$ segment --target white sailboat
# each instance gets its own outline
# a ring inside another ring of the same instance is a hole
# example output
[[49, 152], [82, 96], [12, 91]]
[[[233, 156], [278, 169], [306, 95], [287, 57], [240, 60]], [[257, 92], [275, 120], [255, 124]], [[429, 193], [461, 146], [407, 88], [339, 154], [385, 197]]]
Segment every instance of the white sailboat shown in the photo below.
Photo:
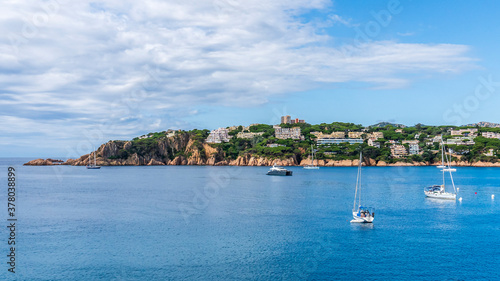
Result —
[[[426, 197], [440, 199], [452, 200], [456, 200], [457, 192], [452, 175], [452, 172], [456, 171], [456, 169], [450, 167], [450, 163], [448, 158], [446, 155], [446, 161], [447, 165], [442, 170], [442, 175], [443, 181], [442, 185], [435, 185], [424, 189], [424, 194], [425, 192]], [[453, 188], [453, 192], [446, 192], [445, 181], [445, 172], [449, 172], [451, 183]], [[442, 155], [444, 155], [445, 146], [442, 140], [441, 147], [442, 151]], [[444, 156], [443, 159], [444, 162]]]
[[[96, 165], [96, 155], [97, 151], [95, 151], [95, 146], [94, 148], [94, 152], [92, 152], [91, 152], [88, 158], [88, 163], [86, 167], [88, 169], [100, 169], [101, 167]], [[94, 162], [92, 165], [91, 160], [92, 153], [94, 154]]]
[[311, 165], [306, 165], [302, 168], [307, 169], [319, 169], [319, 166], [315, 165], [314, 164], [314, 152], [313, 145], [311, 145], [311, 152], [312, 160]]
[[370, 207], [366, 207], [361, 205], [361, 178], [362, 156], [362, 152], [360, 152], [360, 157], [359, 161], [357, 177], [354, 202], [352, 213], [354, 219], [350, 222], [359, 223], [372, 223], [374, 219], [374, 209]]

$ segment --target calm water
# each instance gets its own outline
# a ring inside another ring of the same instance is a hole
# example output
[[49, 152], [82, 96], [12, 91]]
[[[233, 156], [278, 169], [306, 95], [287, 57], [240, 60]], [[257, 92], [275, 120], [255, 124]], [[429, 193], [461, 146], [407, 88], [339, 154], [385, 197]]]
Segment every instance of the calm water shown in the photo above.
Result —
[[[432, 167], [380, 168], [363, 168], [364, 197], [367, 204], [376, 208], [375, 224], [371, 225], [350, 224], [357, 168], [322, 168], [316, 171], [293, 168], [294, 177], [274, 177], [265, 175], [267, 167], [104, 167], [99, 170], [88, 170], [83, 167], [24, 167], [16, 164], [18, 189], [17, 270], [15, 277], [19, 280], [362, 280], [443, 280], [500, 279], [500, 267], [496, 261], [500, 254], [500, 195], [500, 168], [460, 168], [453, 174], [463, 202], [436, 201], [424, 198], [423, 187], [441, 182], [440, 170]], [[0, 254], [4, 258], [0, 279], [13, 279], [6, 266], [7, 243], [3, 242]], [[0, 164], [2, 181], [6, 186], [6, 165], [25, 161], [1, 159]], [[0, 205], [6, 209], [6, 192], [2, 192]], [[2, 213], [5, 225], [7, 217], [5, 209]], [[4, 227], [2, 237], [7, 237]], [[498, 195], [494, 201], [491, 194]]]

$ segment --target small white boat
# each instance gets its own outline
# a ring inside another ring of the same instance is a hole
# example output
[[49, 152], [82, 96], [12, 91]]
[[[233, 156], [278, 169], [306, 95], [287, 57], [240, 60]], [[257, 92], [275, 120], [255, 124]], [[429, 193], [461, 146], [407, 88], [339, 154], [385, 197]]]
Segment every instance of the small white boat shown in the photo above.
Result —
[[273, 165], [270, 169], [266, 174], [267, 175], [287, 176], [292, 176], [292, 174], [293, 172], [288, 170], [284, 168], [279, 166]]
[[352, 223], [372, 223], [374, 219], [374, 209], [370, 207], [366, 207], [361, 205], [361, 176], [362, 158], [362, 154], [360, 151], [360, 156], [358, 170], [356, 185], [354, 202], [353, 211], [352, 209], [353, 220], [349, 221]]
[[314, 150], [312, 144], [311, 146], [311, 152], [312, 160], [311, 165], [306, 165], [302, 168], [305, 169], [319, 169], [319, 166], [314, 165]]
[[[96, 157], [97, 151], [94, 151], [95, 152], [91, 152], [88, 158], [88, 163], [86, 167], [88, 169], [100, 169], [101, 167], [96, 165]], [[91, 157], [93, 153], [94, 157], [94, 162], [92, 165], [91, 161]], [[95, 148], [93, 149], [95, 150]]]

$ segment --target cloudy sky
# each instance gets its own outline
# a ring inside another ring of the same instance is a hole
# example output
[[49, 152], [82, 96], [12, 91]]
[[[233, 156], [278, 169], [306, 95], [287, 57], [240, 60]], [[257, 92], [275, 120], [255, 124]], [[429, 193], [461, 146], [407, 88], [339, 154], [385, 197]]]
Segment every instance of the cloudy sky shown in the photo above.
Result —
[[146, 133], [170, 129], [214, 128], [240, 124], [277, 123], [281, 115], [288, 114], [311, 123], [342, 121], [368, 125], [383, 121], [413, 124], [464, 124], [481, 121], [500, 122], [500, 114], [498, 110], [500, 86], [498, 2], [484, 0], [480, 6], [469, 1], [396, 1], [256, 0], [162, 1], [156, 0], [130, 1], [8, 0], [3, 2], [0, 17], [0, 156], [73, 157], [87, 153], [91, 148], [111, 139], [129, 139]]

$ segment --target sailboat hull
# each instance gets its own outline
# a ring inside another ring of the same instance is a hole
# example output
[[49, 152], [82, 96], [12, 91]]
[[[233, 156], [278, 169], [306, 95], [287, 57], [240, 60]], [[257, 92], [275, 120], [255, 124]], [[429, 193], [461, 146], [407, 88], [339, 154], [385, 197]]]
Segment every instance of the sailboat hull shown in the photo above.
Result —
[[447, 192], [439, 192], [425, 191], [425, 193], [426, 197], [438, 199], [452, 200], [456, 200], [456, 194]]
[[303, 169], [319, 169], [319, 167], [317, 166], [304, 166]]

